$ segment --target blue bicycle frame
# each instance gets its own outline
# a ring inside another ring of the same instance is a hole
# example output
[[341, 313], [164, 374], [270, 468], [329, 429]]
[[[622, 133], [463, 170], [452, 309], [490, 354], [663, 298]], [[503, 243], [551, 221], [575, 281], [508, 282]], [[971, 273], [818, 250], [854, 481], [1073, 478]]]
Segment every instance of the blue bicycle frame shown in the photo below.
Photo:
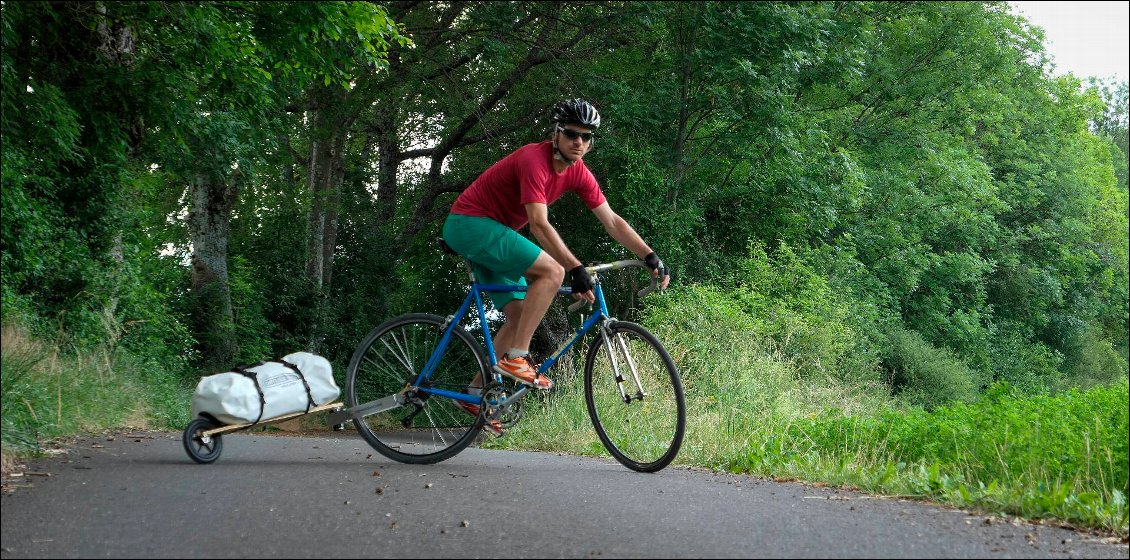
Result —
[[[459, 328], [474, 301], [483, 332], [487, 355], [492, 369], [491, 373], [495, 381], [501, 381], [501, 374], [493, 370], [497, 362], [481, 293], [526, 291], [528, 287], [511, 285], [479, 284], [470, 272], [471, 284], [469, 292], [457, 312], [447, 319], [448, 323], [440, 342], [413, 383], [417, 391], [478, 405], [482, 402], [481, 396], [423, 386], [435, 370], [451, 339], [455, 328]], [[645, 262], [634, 260], [625, 260], [588, 267], [594, 281], [593, 291], [598, 312], [585, 319], [575, 332], [573, 337], [561, 346], [537, 368], [540, 375], [553, 367], [568, 350], [579, 341], [599, 322], [610, 318], [598, 274], [605, 271], [634, 267], [646, 267]], [[491, 404], [504, 406], [515, 400], [523, 397], [530, 387], [523, 386], [512, 394], [500, 401]], [[638, 292], [641, 297], [656, 289], [656, 282], [653, 277], [651, 285]], [[572, 288], [560, 287], [557, 295], [572, 295]], [[576, 311], [587, 303], [579, 301], [570, 306], [569, 311]]]
[[[443, 354], [453, 334], [454, 329], [459, 327], [474, 302], [483, 331], [487, 355], [492, 369], [498, 363], [487, 321], [482, 293], [519, 292], [526, 291], [527, 287], [523, 286], [483, 284], [473, 281], [468, 294], [456, 313], [448, 318], [448, 324], [440, 341], [423, 369], [413, 382], [418, 391], [478, 405], [482, 400], [480, 396], [423, 386], [424, 382], [430, 378]], [[600, 284], [596, 283], [593, 289], [599, 312], [592, 315], [577, 329], [573, 337], [559, 348], [539, 366], [537, 372], [542, 373], [553, 367], [568, 350], [585, 336], [589, 330], [603, 318], [608, 317], [608, 311]], [[529, 388], [523, 387], [498, 404], [505, 405], [515, 399], [521, 398]], [[559, 288], [558, 295], [571, 295], [571, 288]], [[500, 381], [501, 375], [491, 370], [496, 381]]]

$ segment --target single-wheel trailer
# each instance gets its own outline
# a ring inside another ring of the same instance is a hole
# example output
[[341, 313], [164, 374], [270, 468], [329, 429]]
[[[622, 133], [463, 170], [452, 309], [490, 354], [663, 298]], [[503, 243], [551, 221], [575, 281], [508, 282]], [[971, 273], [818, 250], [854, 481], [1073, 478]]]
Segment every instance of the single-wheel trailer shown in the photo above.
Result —
[[[342, 402], [337, 401], [311, 408], [307, 411], [288, 414], [252, 423], [225, 425], [209, 413], [203, 412], [188, 424], [183, 433], [182, 440], [186, 451], [190, 458], [201, 465], [211, 463], [218, 459], [222, 451], [222, 435], [258, 426], [263, 426], [317, 413], [329, 411], [333, 412], [340, 411], [344, 406]], [[334, 424], [332, 428], [336, 431], [344, 430], [344, 426], [340, 424]]]

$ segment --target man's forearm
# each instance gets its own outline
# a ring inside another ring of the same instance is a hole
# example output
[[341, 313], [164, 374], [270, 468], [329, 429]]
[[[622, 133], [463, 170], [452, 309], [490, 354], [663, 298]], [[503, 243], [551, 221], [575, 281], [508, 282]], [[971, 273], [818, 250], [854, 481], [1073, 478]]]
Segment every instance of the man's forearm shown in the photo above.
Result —
[[548, 224], [540, 225], [531, 224], [531, 232], [541, 248], [550, 254], [567, 271], [582, 264], [580, 260], [575, 257], [565, 244], [561, 237], [552, 226]]
[[642, 258], [653, 251], [647, 244], [630, 225], [623, 219], [618, 216], [614, 224], [606, 230], [611, 237], [640, 258]]

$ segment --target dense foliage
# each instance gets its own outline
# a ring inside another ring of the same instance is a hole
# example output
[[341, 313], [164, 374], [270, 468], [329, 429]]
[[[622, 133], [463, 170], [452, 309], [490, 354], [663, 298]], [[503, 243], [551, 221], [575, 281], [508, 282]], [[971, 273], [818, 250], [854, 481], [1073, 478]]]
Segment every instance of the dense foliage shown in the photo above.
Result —
[[[587, 160], [612, 204], [673, 267], [675, 291], [650, 303], [623, 297], [617, 315], [646, 314], [652, 325], [667, 324], [689, 387], [724, 398], [735, 384], [756, 385], [775, 375], [852, 390], [853, 398], [828, 393], [828, 401], [893, 402], [933, 410], [977, 401], [993, 386], [1033, 397], [1126, 382], [1128, 358], [1127, 84], [1049, 73], [1041, 32], [999, 2], [311, 2], [6, 2], [1, 5], [2, 197], [0, 298], [5, 321], [67, 350], [99, 350], [158, 378], [191, 383], [201, 374], [302, 349], [323, 353], [341, 368], [365, 332], [399, 311], [449, 312], [462, 295], [464, 274], [432, 242], [454, 197], [491, 163], [520, 145], [546, 138], [548, 106], [561, 98], [584, 97], [600, 108], [605, 123]], [[625, 257], [578, 201], [567, 196], [550, 214], [564, 239], [584, 261]], [[18, 386], [35, 393], [6, 352], [4, 367], [5, 446]], [[554, 311], [534, 342], [550, 348], [564, 335], [568, 319]], [[726, 337], [694, 338], [695, 326], [729, 325]], [[733, 362], [735, 346], [759, 347], [753, 358]]]

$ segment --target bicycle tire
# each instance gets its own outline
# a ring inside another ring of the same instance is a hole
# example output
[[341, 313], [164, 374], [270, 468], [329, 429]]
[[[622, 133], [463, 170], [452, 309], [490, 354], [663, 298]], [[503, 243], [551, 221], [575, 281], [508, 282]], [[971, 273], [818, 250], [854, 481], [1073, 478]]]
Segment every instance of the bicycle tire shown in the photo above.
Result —
[[[604, 328], [613, 347], [610, 355], [604, 336], [598, 336], [589, 347], [584, 369], [585, 397], [589, 415], [597, 434], [604, 446], [615, 459], [630, 469], [641, 472], [657, 472], [671, 463], [678, 454], [684, 436], [686, 420], [685, 398], [680, 375], [670, 355], [654, 335], [638, 324], [617, 320]], [[642, 400], [634, 399], [626, 403], [618, 389], [611, 363], [614, 358], [623, 378], [623, 386], [630, 396], [636, 396], [638, 390], [618, 339], [622, 340], [643, 384], [645, 395]]]
[[[471, 415], [449, 398], [420, 393], [414, 401], [386, 411], [353, 420], [356, 429], [373, 448], [390, 459], [409, 464], [431, 464], [450, 458], [472, 443], [483, 427], [484, 415]], [[356, 349], [347, 369], [346, 384], [347, 406], [351, 408], [402, 392], [421, 372], [443, 335], [447, 322], [444, 318], [429, 314], [406, 314], [387, 321], [370, 332]], [[457, 327], [431, 378], [424, 386], [462, 392], [478, 372], [489, 380], [489, 367], [481, 346], [464, 328]]]

